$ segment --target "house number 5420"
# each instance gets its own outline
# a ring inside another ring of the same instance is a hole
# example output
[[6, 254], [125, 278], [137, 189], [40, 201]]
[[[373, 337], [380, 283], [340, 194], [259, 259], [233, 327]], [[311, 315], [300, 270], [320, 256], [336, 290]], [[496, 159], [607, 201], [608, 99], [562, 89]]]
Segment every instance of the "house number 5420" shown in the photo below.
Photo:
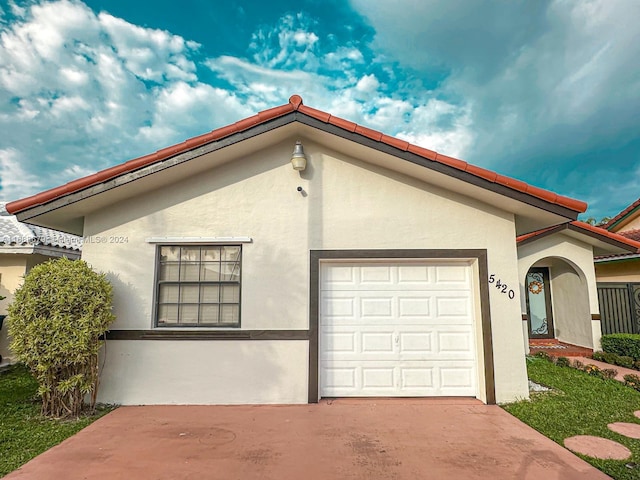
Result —
[[500, 279], [496, 279], [495, 274], [491, 274], [489, 277], [489, 283], [491, 284], [495, 284], [496, 288], [502, 293], [508, 295], [509, 299], [514, 299], [515, 297], [515, 293], [513, 289], [509, 289], [507, 284], [503, 283], [502, 283]]

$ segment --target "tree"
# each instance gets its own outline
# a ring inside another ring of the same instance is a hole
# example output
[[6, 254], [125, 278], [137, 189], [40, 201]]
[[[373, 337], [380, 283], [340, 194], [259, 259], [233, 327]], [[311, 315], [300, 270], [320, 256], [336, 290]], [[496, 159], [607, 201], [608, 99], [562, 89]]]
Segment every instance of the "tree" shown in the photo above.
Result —
[[8, 309], [9, 333], [12, 338], [10, 347], [18, 359], [28, 367], [39, 383], [38, 392], [42, 399], [42, 415], [57, 417], [76, 416], [81, 413], [85, 397], [89, 395], [91, 409], [95, 406], [98, 383], [98, 355], [102, 342], [100, 338], [115, 318], [112, 312], [112, 287], [103, 274], [96, 273], [82, 260], [75, 261], [61, 258], [35, 266], [26, 276], [23, 285], [15, 292], [13, 301]]
[[610, 217], [606, 216], [598, 220], [594, 217], [590, 217], [583, 221], [593, 226], [602, 226], [608, 222], [612, 218]]

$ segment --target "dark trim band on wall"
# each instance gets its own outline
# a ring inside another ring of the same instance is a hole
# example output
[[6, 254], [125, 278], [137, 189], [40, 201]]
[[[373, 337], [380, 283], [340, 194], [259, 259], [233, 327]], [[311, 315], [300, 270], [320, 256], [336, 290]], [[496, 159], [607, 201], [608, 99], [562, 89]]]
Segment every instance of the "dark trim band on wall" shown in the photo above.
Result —
[[450, 259], [476, 259], [478, 263], [479, 281], [479, 292], [481, 305], [480, 312], [483, 342], [485, 387], [486, 391], [487, 404], [496, 404], [494, 369], [490, 308], [488, 276], [487, 251], [483, 249], [445, 250], [433, 249], [409, 249], [405, 250], [310, 250], [309, 354], [309, 370], [308, 403], [317, 403], [319, 399], [319, 307], [320, 267], [321, 261], [340, 260], [385, 259], [445, 260]]
[[601, 319], [601, 314], [591, 314], [591, 318], [592, 320], [596, 320], [600, 321]]
[[309, 330], [246, 330], [224, 331], [206, 331], [162, 330], [159, 329], [155, 330], [114, 330], [108, 331], [102, 339], [111, 340], [217, 340], [309, 340]]
[[522, 321], [526, 322], [527, 320], [528, 322], [528, 315], [525, 313], [523, 313], [522, 316]]

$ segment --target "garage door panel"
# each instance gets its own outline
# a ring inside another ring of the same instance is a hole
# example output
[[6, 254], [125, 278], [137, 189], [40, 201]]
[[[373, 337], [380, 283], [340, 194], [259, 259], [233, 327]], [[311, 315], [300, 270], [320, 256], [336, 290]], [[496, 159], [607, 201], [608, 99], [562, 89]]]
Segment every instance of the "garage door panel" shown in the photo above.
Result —
[[356, 319], [356, 299], [351, 295], [347, 296], [329, 295], [323, 295], [322, 297], [323, 305], [322, 316], [328, 319], [334, 317], [344, 319]]
[[395, 353], [394, 342], [394, 332], [366, 332], [361, 334], [361, 354], [377, 354], [379, 353], [392, 355]]
[[445, 265], [434, 267], [435, 271], [435, 281], [438, 285], [443, 286], [458, 285], [467, 287], [470, 286], [470, 269], [464, 265]]
[[334, 265], [322, 265], [321, 288], [319, 355], [321, 396], [387, 396], [476, 395], [476, 369], [474, 319], [471, 268], [464, 264], [433, 265], [430, 261], [423, 264], [355, 264], [337, 266], [337, 272], [333, 272]]
[[456, 358], [460, 357], [465, 358], [474, 358], [474, 339], [470, 331], [458, 331], [450, 330], [448, 331], [439, 331], [437, 334], [437, 354], [441, 355], [445, 358]]
[[367, 298], [360, 298], [360, 304], [359, 302], [360, 312], [359, 319], [365, 322], [369, 319], [379, 319], [384, 318], [385, 320], [389, 320], [393, 318], [395, 309], [394, 298], [391, 296], [386, 297], [375, 296]]
[[457, 317], [464, 318], [470, 321], [472, 320], [471, 315], [471, 298], [467, 295], [461, 295], [455, 296], [448, 294], [446, 294], [435, 299], [436, 310], [434, 315], [437, 317]]
[[427, 367], [421, 362], [407, 362], [402, 365], [395, 363], [390, 363], [386, 365], [373, 365], [354, 363], [349, 367], [335, 367], [330, 363], [321, 369], [321, 388], [325, 397], [345, 396], [475, 396], [475, 369], [473, 361], [464, 362], [453, 368], [448, 366], [443, 362], [434, 361]]
[[[355, 332], [351, 331], [345, 331], [341, 332], [327, 332], [322, 335], [323, 338], [322, 345], [323, 352], [329, 355], [342, 353], [355, 354], [358, 350], [357, 343], [359, 335]], [[323, 358], [330, 358], [326, 355], [322, 355]]]
[[467, 366], [447, 367], [442, 367], [439, 369], [440, 379], [440, 387], [449, 391], [466, 391], [474, 385], [474, 369], [472, 364]]
[[[371, 288], [391, 286], [396, 283], [395, 276], [393, 271], [394, 267], [386, 265], [372, 265], [365, 268], [353, 267], [355, 271], [360, 273], [359, 278], [359, 287], [373, 287]], [[357, 272], [355, 274], [356, 278], [358, 278]]]
[[362, 389], [375, 389], [392, 391], [397, 383], [395, 369], [393, 366], [387, 367], [368, 367], [365, 365], [360, 368], [362, 381]]

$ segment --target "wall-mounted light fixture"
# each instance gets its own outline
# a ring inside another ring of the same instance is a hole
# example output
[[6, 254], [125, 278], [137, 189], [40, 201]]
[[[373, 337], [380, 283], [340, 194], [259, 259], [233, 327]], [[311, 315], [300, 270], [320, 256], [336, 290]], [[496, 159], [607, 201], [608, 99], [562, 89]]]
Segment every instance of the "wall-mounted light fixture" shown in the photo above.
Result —
[[306, 156], [304, 153], [302, 143], [298, 140], [295, 145], [293, 153], [292, 152], [291, 162], [294, 170], [301, 171], [305, 170], [307, 161]]

